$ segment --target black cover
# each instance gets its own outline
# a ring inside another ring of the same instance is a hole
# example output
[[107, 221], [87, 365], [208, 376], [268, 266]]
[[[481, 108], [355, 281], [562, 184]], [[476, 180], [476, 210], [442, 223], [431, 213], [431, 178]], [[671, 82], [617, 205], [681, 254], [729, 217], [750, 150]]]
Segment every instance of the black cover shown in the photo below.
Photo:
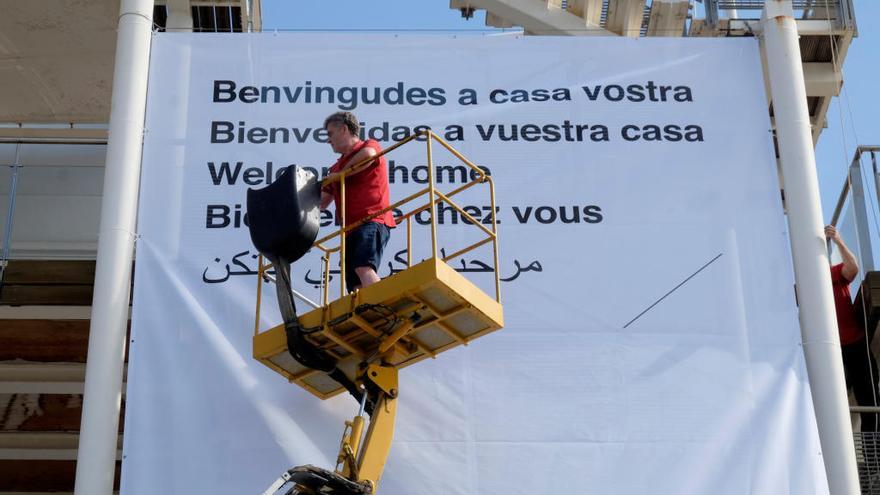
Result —
[[[247, 216], [250, 235], [254, 246], [274, 265], [276, 276], [275, 285], [280, 311], [284, 320], [288, 351], [295, 360], [306, 367], [322, 371], [343, 386], [360, 402], [364, 393], [336, 365], [336, 359], [306, 340], [297, 316], [290, 277], [290, 264], [302, 257], [313, 245], [319, 230], [320, 184], [313, 175], [291, 165], [269, 186], [259, 190], [247, 189]], [[369, 400], [366, 406], [368, 411], [372, 412], [372, 404]]]
[[303, 465], [288, 470], [291, 481], [297, 485], [288, 494], [354, 495], [369, 495], [373, 492], [368, 484], [354, 482], [334, 472], [318, 467], [310, 465]]
[[313, 175], [305, 173], [292, 164], [272, 183], [263, 189], [247, 189], [247, 215], [252, 242], [256, 248], [268, 258], [283, 258], [290, 262], [298, 260], [309, 250], [316, 239], [319, 227], [320, 184]]

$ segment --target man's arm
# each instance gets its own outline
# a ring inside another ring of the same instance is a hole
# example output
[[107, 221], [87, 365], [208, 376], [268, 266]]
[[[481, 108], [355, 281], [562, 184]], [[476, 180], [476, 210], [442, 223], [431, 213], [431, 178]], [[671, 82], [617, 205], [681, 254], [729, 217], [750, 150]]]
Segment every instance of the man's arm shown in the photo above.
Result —
[[[323, 182], [328, 184], [335, 180], [341, 173], [343, 171], [351, 169], [353, 165], [355, 165], [361, 162], [378, 155], [378, 151], [370, 146], [365, 146], [353, 155], [339, 171], [331, 173], [324, 177]], [[322, 210], [327, 208], [333, 200], [333, 195], [322, 191], [320, 207]], [[355, 175], [369, 167], [364, 167], [350, 175]]]
[[855, 278], [859, 270], [859, 266], [857, 258], [849, 249], [840, 237], [839, 233], [835, 227], [829, 225], [825, 227], [825, 234], [826, 238], [831, 239], [837, 246], [841, 254], [843, 265], [841, 273], [846, 279], [851, 281]]
[[[377, 150], [370, 146], [364, 146], [350, 158], [343, 167], [340, 168], [340, 172], [351, 169], [355, 165], [363, 161], [378, 155]], [[355, 175], [368, 167], [364, 167], [350, 175]], [[331, 174], [327, 176], [330, 177], [335, 174]]]

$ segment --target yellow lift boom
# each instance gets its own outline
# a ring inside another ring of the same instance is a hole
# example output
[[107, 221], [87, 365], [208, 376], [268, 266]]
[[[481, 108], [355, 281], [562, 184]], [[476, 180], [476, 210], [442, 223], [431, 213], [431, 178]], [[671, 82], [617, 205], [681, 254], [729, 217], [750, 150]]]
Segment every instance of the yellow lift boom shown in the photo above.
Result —
[[[340, 174], [342, 228], [316, 241], [320, 185], [311, 174], [292, 166], [268, 188], [248, 191], [248, 210], [252, 240], [260, 251], [253, 349], [254, 358], [322, 400], [347, 391], [360, 403], [359, 413], [346, 423], [334, 471], [308, 465], [289, 469], [263, 493], [270, 495], [291, 482], [294, 486], [285, 494], [374, 495], [391, 446], [399, 391], [397, 377], [399, 369], [473, 340], [503, 327], [500, 287], [493, 179], [429, 129], [388, 147], [380, 156], [391, 152], [408, 142], [421, 138], [427, 145], [428, 186], [376, 214], [345, 227], [344, 209], [345, 177], [370, 166], [377, 156], [357, 164]], [[365, 288], [347, 293], [344, 277], [339, 277], [340, 297], [330, 302], [330, 258], [345, 259], [345, 234], [357, 226], [392, 209], [401, 209], [410, 208], [396, 220], [405, 225], [407, 240], [407, 268]], [[323, 252], [323, 306], [297, 316], [290, 284], [290, 265], [313, 247]], [[446, 256], [438, 247], [436, 212], [441, 202], [451, 206], [486, 236]], [[495, 295], [494, 299], [446, 263], [488, 243], [492, 244]], [[434, 140], [474, 171], [473, 180], [445, 193], [436, 189], [431, 147]], [[478, 184], [488, 184], [492, 215], [491, 226], [484, 226], [453, 201], [453, 196]], [[272, 270], [284, 323], [265, 330], [260, 329], [260, 313], [263, 281], [272, 279]], [[412, 222], [417, 213], [430, 211], [431, 257], [413, 264]]]

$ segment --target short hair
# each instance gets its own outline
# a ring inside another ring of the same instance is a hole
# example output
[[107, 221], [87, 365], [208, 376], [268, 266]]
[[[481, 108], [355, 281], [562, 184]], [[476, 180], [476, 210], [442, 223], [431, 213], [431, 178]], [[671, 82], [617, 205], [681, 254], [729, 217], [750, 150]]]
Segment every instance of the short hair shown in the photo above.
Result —
[[332, 114], [325, 119], [324, 124], [325, 130], [331, 123], [344, 125], [352, 135], [356, 136], [359, 134], [360, 126], [358, 119], [353, 113], [346, 111], [341, 111]]

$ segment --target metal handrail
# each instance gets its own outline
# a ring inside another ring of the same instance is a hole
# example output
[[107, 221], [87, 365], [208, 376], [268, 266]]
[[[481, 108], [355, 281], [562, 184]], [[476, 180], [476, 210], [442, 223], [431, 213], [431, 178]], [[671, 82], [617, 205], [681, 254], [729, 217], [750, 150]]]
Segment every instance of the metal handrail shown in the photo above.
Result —
[[[844, 182], [842, 190], [840, 194], [830, 224], [836, 226], [837, 222], [838, 221], [850, 189], [850, 182], [848, 178]], [[856, 150], [853, 157], [851, 166], [860, 166], [860, 159], [862, 154], [867, 153], [875, 153], [880, 152], [880, 145], [859, 145]], [[875, 174], [876, 172], [876, 164], [875, 166]]]
[[[447, 262], [472, 250], [491, 242], [493, 246], [493, 267], [496, 301], [500, 302], [500, 275], [498, 270], [499, 260], [495, 189], [491, 176], [464, 156], [431, 130], [427, 129], [414, 134], [372, 156], [356, 163], [324, 183], [340, 182], [340, 203], [337, 207], [340, 219], [340, 228], [316, 240], [312, 246], [322, 250], [322, 305], [326, 306], [329, 302], [330, 268], [331, 257], [338, 252], [342, 275], [340, 279], [340, 298], [346, 294], [344, 263], [346, 251], [346, 234], [361, 225], [388, 212], [413, 202], [426, 195], [427, 200], [418, 204], [394, 219], [396, 223], [406, 223], [407, 268], [412, 267], [412, 219], [422, 211], [430, 210], [431, 246], [432, 258]], [[381, 157], [418, 138], [425, 138], [429, 185], [375, 213], [347, 224], [345, 216], [345, 178], [359, 172]], [[450, 205], [486, 236], [451, 254], [438, 257], [438, 243], [436, 207], [444, 202]], [[437, 190], [435, 182], [435, 171], [431, 146], [434, 140], [474, 172], [477, 177], [445, 194]], [[488, 183], [491, 209], [491, 228], [485, 227], [454, 202], [450, 198], [478, 184]], [[255, 335], [259, 333], [261, 299], [262, 295], [261, 284], [267, 277], [266, 272], [273, 267], [260, 256], [258, 260]], [[327, 244], [337, 238], [339, 245], [331, 246]]]
[[[837, 227], [845, 208], [847, 201], [851, 194], [856, 194], [853, 198], [854, 203], [850, 207], [855, 208], [856, 214], [857, 230], [860, 226], [865, 230], [859, 233], [860, 242], [859, 246], [861, 257], [871, 263], [866, 263], [866, 268], [873, 269], [873, 261], [872, 244], [868, 230], [867, 218], [859, 218], [858, 215], [867, 215], [867, 205], [861, 196], [866, 186], [863, 182], [861, 170], [861, 158], [863, 154], [870, 153], [872, 158], [872, 174], [874, 178], [875, 197], [880, 198], [880, 176], [877, 168], [876, 155], [880, 150], [880, 145], [862, 145], [857, 147], [850, 165], [847, 170], [847, 174], [832, 215], [830, 225]], [[831, 253], [831, 239], [826, 241], [826, 249]], [[858, 189], [853, 190], [852, 185], [855, 180]]]
[[[792, 0], [792, 8], [795, 13], [801, 13], [802, 19], [809, 20], [808, 14], [816, 9], [828, 9], [827, 17], [821, 17], [816, 19], [829, 20], [842, 27], [855, 27], [855, 20], [853, 15], [852, 0]], [[724, 11], [736, 13], [734, 20], [753, 20], [757, 18], [739, 14], [744, 11], [762, 11], [768, 0], [703, 0], [706, 19], [709, 24], [718, 25], [720, 18], [720, 12]]]
[[[862, 154], [871, 153], [872, 157], [872, 171], [875, 178], [875, 188], [880, 195], [880, 183], [877, 182], [878, 178], [878, 173], [876, 161], [876, 153], [880, 152], [880, 146], [876, 145], [863, 145], [858, 146], [854, 154], [850, 165], [847, 170], [847, 175], [838, 198], [830, 223], [831, 225], [836, 227], [842, 215], [851, 191], [851, 174], [853, 169], [860, 171]], [[851, 413], [880, 413], [880, 406], [862, 406], [856, 405], [848, 407]], [[831, 241], [827, 240], [829, 253], [831, 250], [830, 246]]]
[[[715, 0], [715, 3], [719, 9], [728, 10], [732, 9], [741, 10], [760, 10], [764, 8], [765, 0]], [[841, 0], [792, 0], [793, 9], [800, 10], [821, 7], [825, 7], [825, 1], [828, 7], [837, 7], [841, 2]]]
[[851, 413], [880, 413], [880, 406], [850, 406], [849, 409]]

